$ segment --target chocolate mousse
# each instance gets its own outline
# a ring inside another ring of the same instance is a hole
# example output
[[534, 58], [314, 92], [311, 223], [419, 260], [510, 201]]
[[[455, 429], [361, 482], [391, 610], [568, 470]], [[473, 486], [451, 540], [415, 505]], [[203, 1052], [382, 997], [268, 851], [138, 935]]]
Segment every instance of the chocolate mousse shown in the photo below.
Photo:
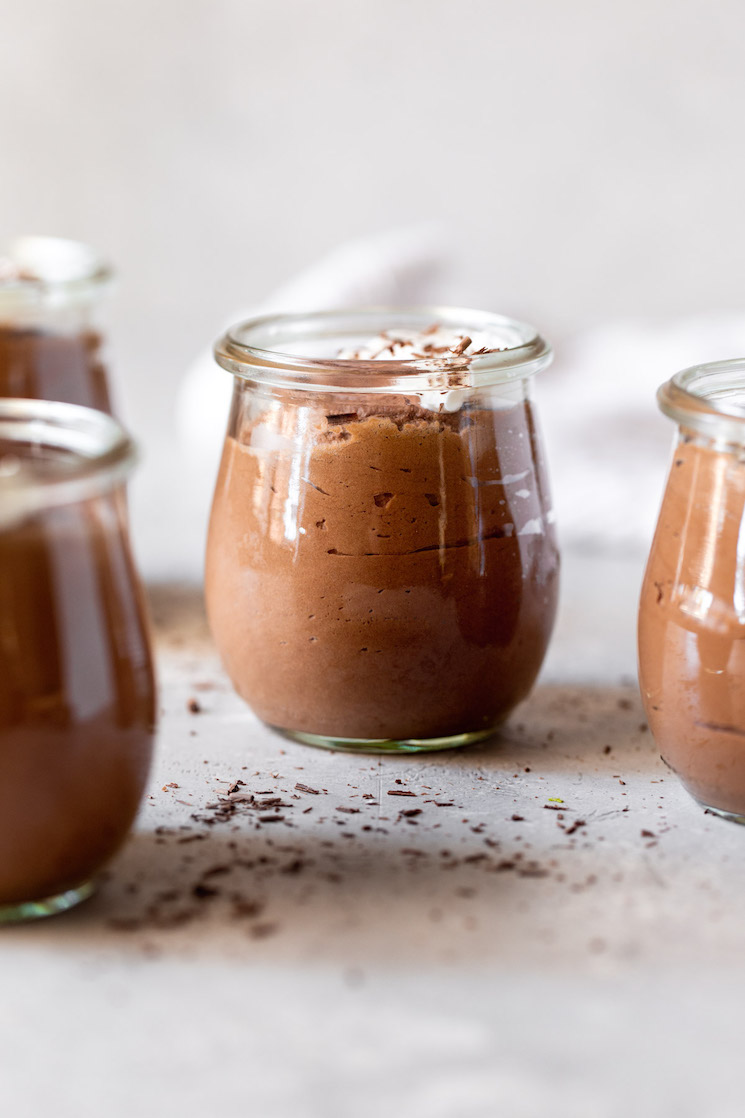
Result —
[[676, 449], [641, 594], [639, 622], [640, 685], [650, 727], [663, 757], [694, 797], [704, 805], [745, 816], [745, 585], [743, 581], [742, 526], [745, 515], [745, 463], [741, 456], [684, 440]]
[[88, 406], [111, 414], [111, 405], [106, 368], [101, 359], [102, 340], [100, 334], [87, 330], [71, 333], [9, 325], [0, 323], [0, 397], [55, 400]]
[[[127, 541], [121, 495], [113, 493], [39, 512], [18, 520], [7, 520], [7, 502], [0, 510], [0, 923], [13, 906], [40, 902], [85, 885], [121, 845], [136, 814], [149, 767], [154, 731], [154, 683], [142, 602]], [[15, 469], [23, 452], [15, 443], [0, 443], [0, 473]], [[57, 469], [47, 460], [42, 469]]]
[[[488, 391], [462, 396], [453, 377], [453, 390], [423, 397], [275, 391], [271, 406], [257, 406], [247, 385], [237, 381], [232, 420], [216, 486], [207, 556], [206, 595], [211, 626], [226, 667], [238, 691], [264, 721], [286, 731], [333, 740], [428, 742], [490, 732], [530, 690], [541, 664], [553, 624], [557, 590], [558, 558], [534, 412], [520, 385], [495, 399]], [[469, 348], [485, 350], [463, 334], [443, 344], [428, 337], [394, 339], [393, 357], [439, 356], [444, 352], [467, 359]], [[392, 337], [385, 335], [351, 357], [378, 360]]]
[[109, 278], [108, 272], [88, 247], [73, 241], [50, 237], [24, 237], [14, 242], [7, 255], [0, 255], [0, 397], [53, 400], [88, 406], [108, 413], [112, 410], [106, 369], [101, 356], [103, 338], [91, 325], [92, 310]]

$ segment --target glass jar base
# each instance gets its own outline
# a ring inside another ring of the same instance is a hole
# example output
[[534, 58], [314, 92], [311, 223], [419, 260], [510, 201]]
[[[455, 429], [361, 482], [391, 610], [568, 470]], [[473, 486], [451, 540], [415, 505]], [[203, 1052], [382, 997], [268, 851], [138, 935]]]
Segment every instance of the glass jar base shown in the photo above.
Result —
[[719, 808], [714, 807], [701, 800], [696, 799], [696, 802], [707, 812], [711, 814], [734, 823], [745, 825], [745, 814], [742, 814]]
[[286, 737], [302, 744], [335, 751], [364, 754], [406, 754], [439, 751], [467, 746], [492, 736], [497, 731], [495, 727], [483, 730], [442, 737], [430, 738], [373, 739], [336, 737], [309, 733], [277, 727], [271, 727]]
[[89, 898], [95, 892], [95, 886], [93, 882], [87, 882], [77, 887], [67, 890], [59, 894], [36, 901], [31, 901], [8, 905], [0, 905], [0, 925], [27, 922], [55, 915], [66, 911], [76, 906]]

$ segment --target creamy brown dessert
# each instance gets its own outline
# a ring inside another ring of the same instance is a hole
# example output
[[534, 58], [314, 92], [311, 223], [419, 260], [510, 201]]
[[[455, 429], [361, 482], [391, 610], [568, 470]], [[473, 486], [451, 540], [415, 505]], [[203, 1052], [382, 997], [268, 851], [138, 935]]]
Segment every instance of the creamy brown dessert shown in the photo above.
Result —
[[639, 619], [639, 663], [642, 694], [651, 729], [662, 755], [694, 797], [705, 805], [736, 814], [745, 814], [745, 558], [742, 549], [742, 526], [745, 515], [745, 461], [736, 454], [685, 441], [677, 446], [643, 585]]
[[69, 333], [0, 324], [0, 397], [56, 400], [92, 407], [110, 414], [111, 406], [106, 369], [100, 356], [102, 338], [97, 333], [87, 330]]
[[[128, 548], [121, 492], [51, 508], [17, 520], [0, 517], [0, 922], [10, 907], [44, 901], [87, 884], [122, 843], [134, 819], [144, 787], [152, 750], [155, 715], [154, 683], [141, 595]], [[0, 472], [12, 470], [24, 452], [17, 444], [0, 442]]]
[[234, 686], [263, 720], [278, 728], [331, 739], [428, 740], [483, 733], [493, 728], [529, 692], [543, 659], [555, 614], [558, 560], [533, 410], [526, 399], [450, 398], [444, 392], [431, 400], [367, 396], [276, 393], [272, 404], [252, 400], [250, 391], [239, 385], [215, 493], [207, 555], [206, 596], [212, 630]]
[[6, 255], [0, 254], [0, 397], [52, 400], [84, 405], [109, 413], [111, 409], [107, 372], [101, 357], [102, 336], [91, 324], [95, 309], [110, 276], [91, 249], [80, 243], [52, 237], [25, 237], [13, 242]]

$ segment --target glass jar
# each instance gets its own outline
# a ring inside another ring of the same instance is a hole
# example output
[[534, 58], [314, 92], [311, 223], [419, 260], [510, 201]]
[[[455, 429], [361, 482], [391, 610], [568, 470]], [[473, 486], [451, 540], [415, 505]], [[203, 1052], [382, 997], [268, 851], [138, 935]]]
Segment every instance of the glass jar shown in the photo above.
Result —
[[129, 547], [123, 486], [135, 460], [133, 444], [114, 420], [99, 412], [69, 404], [0, 399], [0, 923], [43, 916], [67, 909], [92, 893], [94, 877], [122, 844], [136, 814], [150, 765], [155, 719], [155, 687], [143, 598]]
[[641, 593], [638, 634], [640, 687], [650, 727], [663, 758], [695, 799], [711, 811], [745, 823], [745, 359], [700, 365], [679, 373], [658, 390], [660, 409], [678, 424], [678, 437]]
[[85, 244], [54, 237], [23, 237], [13, 242], [5, 253], [0, 250], [0, 396], [55, 400], [92, 407], [108, 413], [112, 411], [107, 373], [102, 358], [102, 336], [98, 324], [101, 300], [111, 281], [111, 272]]
[[[463, 745], [487, 736], [530, 691], [544, 657], [556, 610], [558, 559], [551, 505], [531, 390], [532, 375], [551, 361], [550, 349], [531, 327], [496, 315], [454, 309], [426, 308], [280, 315], [248, 321], [230, 330], [215, 348], [218, 363], [234, 375], [233, 400], [213, 504], [207, 549], [206, 600], [214, 638], [235, 688], [262, 720], [291, 737], [313, 745], [360, 751], [415, 751]], [[433, 325], [488, 340], [489, 353], [388, 360], [340, 357], [387, 330], [424, 332]]]

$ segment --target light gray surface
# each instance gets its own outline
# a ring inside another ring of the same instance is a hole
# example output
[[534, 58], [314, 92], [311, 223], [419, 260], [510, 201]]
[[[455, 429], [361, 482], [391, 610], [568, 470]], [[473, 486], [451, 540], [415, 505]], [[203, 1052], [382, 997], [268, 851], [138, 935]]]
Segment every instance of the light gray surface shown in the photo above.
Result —
[[[163, 715], [158, 761], [137, 830], [98, 897], [70, 915], [0, 935], [0, 981], [3, 992], [0, 1050], [3, 1096], [20, 1118], [50, 1111], [71, 1118], [141, 1115], [377, 1116], [394, 1110], [419, 1118], [680, 1116], [726, 1118], [740, 1114], [740, 1005], [744, 992], [742, 831], [699, 811], [658, 760], [630, 681], [639, 563], [567, 556], [560, 627], [543, 682], [496, 741], [468, 751], [415, 758], [346, 757], [296, 746], [263, 729], [233, 694], [215, 659], [193, 593], [157, 590]], [[250, 806], [225, 824], [195, 821], [238, 777], [254, 792], [282, 795], [284, 822], [259, 825]], [[259, 904], [260, 911], [236, 917], [234, 897]], [[190, 892], [202, 881], [219, 891], [201, 901]], [[294, 789], [297, 781], [318, 789], [318, 796]]]

